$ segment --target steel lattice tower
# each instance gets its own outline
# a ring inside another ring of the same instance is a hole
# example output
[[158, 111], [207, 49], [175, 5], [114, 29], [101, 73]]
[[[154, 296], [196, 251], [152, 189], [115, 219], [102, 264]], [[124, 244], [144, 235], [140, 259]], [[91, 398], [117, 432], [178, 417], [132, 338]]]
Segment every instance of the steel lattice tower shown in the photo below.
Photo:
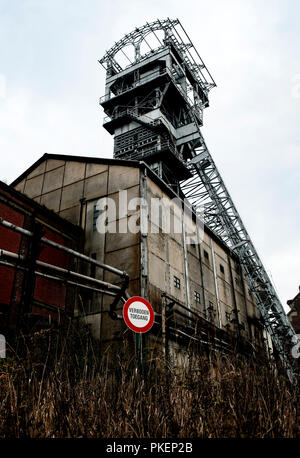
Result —
[[296, 380], [295, 360], [291, 354], [291, 349], [298, 340], [272, 284], [207, 147], [200, 129], [203, 124], [203, 111], [209, 104], [208, 96], [210, 89], [216, 86], [215, 82], [178, 19], [172, 20], [168, 19], [148, 23], [127, 34], [105, 53], [100, 62], [106, 70], [106, 86], [105, 95], [99, 100], [106, 115], [104, 126], [108, 132], [114, 136], [114, 158], [144, 160], [177, 194], [187, 197], [195, 209], [205, 207], [205, 224], [216, 234], [238, 255], [243, 271], [256, 302], [266, 328], [291, 380]]

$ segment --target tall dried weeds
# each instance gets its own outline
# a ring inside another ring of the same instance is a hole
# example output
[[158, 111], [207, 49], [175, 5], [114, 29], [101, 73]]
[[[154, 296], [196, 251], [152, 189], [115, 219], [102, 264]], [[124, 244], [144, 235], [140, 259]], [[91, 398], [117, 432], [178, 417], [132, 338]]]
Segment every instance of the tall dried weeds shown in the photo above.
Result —
[[221, 438], [226, 437], [259, 438], [300, 437], [298, 404], [300, 394], [275, 369], [254, 364], [238, 356], [218, 356], [210, 357], [190, 351], [183, 365], [176, 368], [157, 355], [145, 354], [143, 372], [137, 371], [131, 349], [124, 344], [124, 350], [105, 352], [94, 343], [85, 331], [66, 330], [41, 333], [30, 339], [21, 339], [17, 350], [10, 352], [10, 357], [0, 362], [0, 438], [23, 437], [39, 438], [96, 437], [152, 437]]

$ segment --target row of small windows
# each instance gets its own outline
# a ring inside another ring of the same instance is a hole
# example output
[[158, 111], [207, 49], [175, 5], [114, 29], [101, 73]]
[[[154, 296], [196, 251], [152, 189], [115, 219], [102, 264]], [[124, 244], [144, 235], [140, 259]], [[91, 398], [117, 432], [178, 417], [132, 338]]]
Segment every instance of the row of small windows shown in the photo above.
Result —
[[[96, 227], [97, 219], [99, 215], [99, 210], [98, 210], [96, 205], [94, 205], [93, 222], [93, 227], [96, 231]], [[180, 279], [176, 276], [174, 276], [174, 284], [175, 288], [180, 289], [181, 287], [181, 283]], [[194, 291], [194, 299], [196, 303], [201, 303], [201, 299], [200, 294], [198, 291]], [[96, 266], [92, 264], [91, 267], [91, 277], [95, 278], [96, 268]], [[211, 314], [214, 310], [214, 304], [210, 301], [209, 300], [208, 310]], [[225, 317], [227, 321], [231, 321], [231, 313], [226, 311], [225, 313]], [[220, 263], [220, 269], [223, 274], [224, 272], [224, 268]], [[92, 253], [91, 256], [94, 259], [96, 259], [96, 253]], [[245, 329], [245, 327], [243, 323], [241, 325], [241, 329]], [[235, 278], [237, 284], [239, 284], [239, 279]], [[251, 291], [252, 290], [248, 289], [249, 295], [251, 295]], [[223, 272], [222, 270], [223, 267]]]
[[[99, 216], [100, 212], [96, 205], [94, 205], [93, 212], [93, 231], [95, 232], [97, 229], [97, 220]], [[180, 280], [178, 277], [174, 276], [174, 284], [175, 288], [180, 289], [181, 287]], [[200, 302], [200, 295], [199, 293], [195, 291], [195, 298], [196, 302]], [[223, 265], [221, 263], [220, 266], [220, 272], [225, 275], [225, 270]], [[209, 260], [209, 255], [207, 251], [205, 249], [204, 252], [204, 257]], [[240, 281], [236, 276], [235, 281], [238, 286], [240, 285]], [[198, 293], [199, 295], [199, 301], [198, 298]], [[197, 299], [196, 296], [196, 292], [197, 294]]]
[[[207, 251], [205, 249], [204, 252], [204, 258], [208, 260], [209, 260], [209, 255]], [[223, 265], [221, 263], [220, 266], [220, 271], [223, 275], [225, 272], [225, 270]]]
[[[220, 268], [220, 272], [223, 274], [225, 274], [225, 269], [223, 265], [221, 264], [219, 266]], [[204, 255], [205, 259], [209, 260], [209, 255], [207, 251], [205, 249], [204, 251]], [[236, 285], [240, 286], [240, 282], [241, 283], [239, 278], [235, 277], [235, 279]], [[238, 264], [236, 262], [235, 265], [237, 269]]]
[[[174, 277], [174, 287], [178, 289], [182, 288], [181, 287], [181, 283], [179, 278], [175, 276]], [[195, 302], [199, 303], [201, 302], [200, 293], [198, 291], [194, 291], [194, 296]]]
[[[237, 271], [241, 270], [240, 269], [239, 263], [236, 261], [234, 261], [234, 266]], [[203, 250], [204, 254], [204, 258], [208, 260], [209, 260], [209, 253], [205, 250]], [[223, 267], [221, 263], [220, 266], [220, 268], [223, 273], [222, 267], [224, 270], [224, 265]]]
[[[212, 301], [209, 301], [208, 304], [208, 311], [210, 315], [213, 314], [214, 310], [215, 310], [214, 305]], [[194, 296], [195, 302], [199, 303], [201, 302], [200, 298], [200, 294], [198, 291], [194, 291]], [[225, 311], [225, 317], [226, 321], [230, 322], [231, 320], [231, 312], [229, 312]], [[179, 289], [180, 287], [180, 279], [177, 278], [179, 277], [174, 276], [174, 285], [179, 285]], [[244, 323], [241, 323], [239, 324], [241, 329], [245, 330], [245, 326]]]

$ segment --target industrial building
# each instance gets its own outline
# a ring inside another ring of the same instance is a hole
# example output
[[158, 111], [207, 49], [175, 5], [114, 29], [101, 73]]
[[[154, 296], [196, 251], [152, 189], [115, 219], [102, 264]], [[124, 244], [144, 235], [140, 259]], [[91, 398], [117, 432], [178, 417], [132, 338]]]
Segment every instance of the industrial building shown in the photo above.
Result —
[[[6, 226], [0, 225], [0, 322], [1, 332], [7, 335], [14, 332], [25, 325], [31, 329], [35, 329], [53, 322], [60, 322], [67, 316], [71, 318], [74, 313], [75, 294], [73, 290], [67, 287], [66, 283], [59, 283], [52, 278], [54, 277], [43, 273], [35, 274], [36, 262], [55, 264], [58, 268], [71, 270], [74, 266], [73, 257], [53, 246], [45, 245], [41, 247], [40, 240], [42, 236], [55, 243], [60, 244], [67, 248], [73, 248], [80, 249], [83, 242], [83, 231], [78, 227], [61, 218], [55, 213], [31, 199], [20, 193], [12, 187], [0, 182], [0, 214], [1, 222], [6, 221], [20, 229], [23, 233], [17, 232]], [[33, 237], [27, 236], [26, 231], [33, 234]]]
[[[179, 21], [167, 19], [154, 22], [135, 29], [113, 45], [99, 61], [106, 70], [105, 95], [99, 99], [105, 113], [104, 127], [114, 138], [113, 159], [45, 154], [11, 184], [14, 188], [75, 226], [84, 233], [83, 255], [86, 262], [76, 266], [88, 283], [101, 282], [102, 289], [91, 287], [78, 293], [75, 300], [76, 314], [84, 315], [95, 337], [106, 343], [122, 340], [126, 327], [122, 318], [122, 306], [128, 296], [139, 295], [149, 300], [155, 310], [155, 326], [144, 338], [145, 345], [159, 342], [165, 350], [182, 346], [191, 339], [206, 346], [213, 345], [224, 351], [231, 351], [237, 343], [250, 352], [260, 351], [276, 353], [286, 367], [289, 377], [293, 380], [294, 370], [290, 350], [295, 334], [259, 257], [202, 136], [203, 112], [209, 105], [209, 91], [217, 85]], [[166, 230], [164, 212], [167, 207], [172, 223]], [[163, 206], [152, 209], [153, 200]]]
[[287, 301], [287, 305], [291, 308], [287, 315], [296, 333], [296, 334], [300, 334], [300, 287], [299, 289], [299, 293], [292, 299]]
[[[31, 197], [35, 201], [43, 204], [74, 224], [78, 225], [83, 229], [85, 236], [85, 254], [104, 264], [113, 266], [128, 273], [129, 279], [128, 292], [130, 296], [136, 295], [146, 297], [153, 306], [156, 313], [161, 314], [162, 295], [176, 300], [178, 310], [181, 305], [195, 312], [203, 319], [217, 328], [237, 334], [263, 348], [265, 335], [259, 313], [241, 270], [238, 258], [208, 227], [204, 227], [204, 237], [201, 244], [186, 244], [182, 233], [163, 233], [160, 226], [155, 234], [150, 230], [151, 214], [147, 215], [149, 229], [145, 235], [139, 230], [135, 233], [130, 232], [120, 233], [118, 229], [124, 219], [127, 225], [129, 217], [141, 212], [138, 208], [130, 210], [124, 215], [109, 218], [107, 231], [100, 233], [96, 226], [98, 200], [108, 197], [118, 202], [120, 190], [127, 191], [128, 199], [139, 198], [144, 194], [147, 200], [153, 197], [171, 199], [177, 196], [173, 190], [143, 162], [113, 159], [105, 159], [45, 154], [13, 183], [15, 188]], [[85, 300], [85, 313], [95, 336], [103, 341], [119, 339], [124, 329], [124, 324], [110, 319], [109, 313], [111, 301], [109, 297], [95, 295]], [[99, 268], [99, 278], [110, 283], [115, 280], [110, 272], [103, 273]], [[109, 225], [113, 226], [115, 220], [117, 232], [109, 232]], [[121, 312], [122, 302], [117, 309]], [[191, 225], [196, 224], [192, 219]]]

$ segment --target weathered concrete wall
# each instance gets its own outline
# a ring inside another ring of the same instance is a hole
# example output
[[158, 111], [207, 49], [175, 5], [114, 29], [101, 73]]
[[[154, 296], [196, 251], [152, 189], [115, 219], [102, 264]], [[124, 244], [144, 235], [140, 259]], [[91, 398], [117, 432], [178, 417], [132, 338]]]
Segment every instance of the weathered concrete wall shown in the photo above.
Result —
[[[205, 318], [219, 327], [235, 331], [239, 324], [239, 331], [243, 337], [248, 338], [256, 334], [249, 323], [249, 318], [259, 318], [259, 313], [250, 294], [244, 278], [236, 261], [230, 257], [228, 252], [205, 231], [201, 245], [187, 244], [184, 250], [184, 239], [182, 234], [172, 232], [165, 234], [162, 230], [162, 222], [160, 218], [158, 233], [151, 233], [151, 225], [155, 226], [149, 214], [149, 232], [147, 238], [148, 260], [148, 289], [150, 301], [156, 309], [160, 310], [161, 294], [166, 293], [184, 305], [199, 313]], [[148, 178], [147, 183], [147, 194], [148, 208], [151, 204], [151, 198], [157, 198], [172, 199], [158, 185]], [[180, 288], [175, 288], [175, 276], [180, 282]], [[185, 266], [185, 249], [186, 250], [187, 276]], [[191, 226], [195, 227], [195, 223], [190, 221]], [[260, 344], [263, 335], [260, 331]]]
[[[101, 198], [107, 196], [114, 200], [118, 209], [119, 190], [128, 190], [128, 199], [139, 196], [139, 169], [135, 168], [94, 163], [47, 159], [26, 177], [16, 188], [75, 224], [80, 224], [85, 231], [85, 253], [94, 257], [101, 262], [114, 266], [127, 272], [130, 277], [129, 293], [134, 294], [139, 294], [139, 233], [115, 234], [111, 233], [101, 234], [93, 227], [94, 207]], [[76, 305], [78, 314], [84, 309], [87, 316], [86, 320], [90, 323], [95, 336], [104, 339], [113, 339], [124, 326], [118, 321], [112, 321], [108, 316], [109, 306], [113, 298], [95, 293], [81, 291], [79, 301]], [[94, 273], [97, 278], [114, 283], [120, 279], [114, 275], [97, 268]], [[116, 217], [109, 217], [109, 225], [117, 224], [117, 230], [120, 223], [118, 212]], [[82, 270], [87, 274], [91, 274], [90, 268], [86, 266]]]
[[[162, 231], [163, 220], [154, 221], [150, 213], [148, 217], [148, 233], [143, 239], [139, 233], [118, 233], [119, 226], [127, 222], [134, 215], [139, 226], [139, 207], [134, 208], [125, 215], [113, 214], [108, 216], [108, 225], [112, 227], [116, 224], [117, 233], [100, 233], [93, 227], [94, 215], [94, 207], [100, 199], [107, 196], [113, 199], [118, 209], [119, 202], [119, 190], [127, 190], [128, 200], [141, 197], [141, 171], [139, 167], [109, 163], [95, 163], [47, 159], [22, 180], [16, 188], [55, 211], [68, 220], [85, 228], [85, 252], [100, 261], [126, 271], [130, 277], [129, 295], [145, 295], [158, 313], [161, 309], [161, 294], [165, 293], [191, 309], [200, 313], [202, 317], [219, 327], [235, 331], [238, 323], [241, 335], [261, 342], [262, 334], [257, 328], [257, 321], [259, 314], [239, 267], [228, 251], [209, 232], [205, 232], [202, 244], [184, 245], [183, 233], [176, 233], [172, 225], [169, 234]], [[111, 297], [92, 294], [82, 294], [82, 301], [95, 334], [105, 340], [110, 340], [118, 336], [124, 328], [123, 322], [113, 321], [107, 316]], [[146, 183], [146, 196], [149, 210], [151, 206], [151, 198], [163, 198], [169, 201], [173, 196], [166, 189], [147, 176]], [[116, 276], [97, 268], [94, 274], [105, 281], [116, 282]], [[146, 274], [142, 274], [142, 259], [146, 259]], [[141, 247], [142, 239], [146, 253], [146, 258], [141, 255]], [[180, 283], [180, 287], [175, 286], [175, 276]], [[157, 229], [156, 233], [151, 233], [151, 225]], [[172, 210], [172, 218], [177, 219]]]

